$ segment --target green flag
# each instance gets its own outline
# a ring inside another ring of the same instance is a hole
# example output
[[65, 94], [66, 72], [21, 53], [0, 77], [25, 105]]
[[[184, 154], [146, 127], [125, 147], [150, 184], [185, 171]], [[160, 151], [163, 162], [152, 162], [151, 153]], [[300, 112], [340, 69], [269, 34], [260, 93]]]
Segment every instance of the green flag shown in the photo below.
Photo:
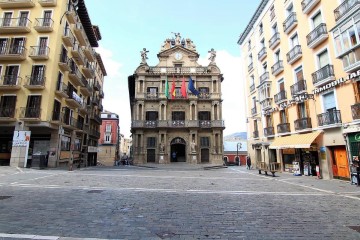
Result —
[[167, 77], [166, 76], [165, 90], [165, 95], [168, 100], [169, 97], [169, 86]]

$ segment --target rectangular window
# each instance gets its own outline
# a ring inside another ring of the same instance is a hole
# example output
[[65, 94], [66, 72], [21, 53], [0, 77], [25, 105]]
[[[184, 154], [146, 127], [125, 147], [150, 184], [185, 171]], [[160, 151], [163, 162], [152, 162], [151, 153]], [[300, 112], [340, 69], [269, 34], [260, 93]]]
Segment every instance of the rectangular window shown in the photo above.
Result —
[[200, 146], [203, 147], [210, 147], [210, 138], [208, 137], [200, 137]]
[[211, 113], [208, 111], [201, 111], [198, 113], [198, 117], [200, 121], [203, 120], [211, 120]]
[[104, 142], [105, 143], [111, 143], [111, 133], [105, 133]]
[[185, 112], [179, 111], [176, 111], [172, 112], [172, 120], [185, 120]]
[[106, 124], [106, 132], [111, 132], [111, 124]]
[[150, 148], [148, 147], [152, 148], [155, 148], [156, 146], [156, 138], [154, 137], [148, 137], [147, 140], [147, 147]]
[[301, 66], [297, 68], [296, 67], [295, 72], [296, 82], [298, 82], [302, 80], [304, 80], [303, 71], [302, 66]]
[[313, 25], [313, 29], [314, 29], [322, 23], [322, 19], [321, 12], [318, 12], [312, 19]]
[[147, 111], [146, 114], [146, 120], [149, 121], [157, 121], [158, 119], [158, 112], [152, 111]]
[[324, 51], [317, 55], [318, 58], [319, 68], [320, 69], [325, 66], [329, 64], [329, 59], [327, 50]]
[[286, 123], [287, 123], [287, 114], [285, 108], [284, 110], [280, 110], [279, 114], [280, 112], [280, 123], [283, 123], [281, 124]]

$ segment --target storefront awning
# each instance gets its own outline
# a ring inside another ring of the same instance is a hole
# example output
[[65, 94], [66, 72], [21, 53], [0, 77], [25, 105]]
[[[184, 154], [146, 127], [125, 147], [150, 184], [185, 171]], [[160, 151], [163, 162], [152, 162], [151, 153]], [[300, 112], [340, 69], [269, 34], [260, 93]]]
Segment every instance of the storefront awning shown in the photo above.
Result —
[[278, 137], [270, 144], [269, 148], [272, 149], [278, 149], [299, 148], [310, 148], [310, 146], [314, 141], [322, 132], [320, 131], [315, 131], [315, 132], [304, 134], [295, 134], [290, 136], [282, 137]]

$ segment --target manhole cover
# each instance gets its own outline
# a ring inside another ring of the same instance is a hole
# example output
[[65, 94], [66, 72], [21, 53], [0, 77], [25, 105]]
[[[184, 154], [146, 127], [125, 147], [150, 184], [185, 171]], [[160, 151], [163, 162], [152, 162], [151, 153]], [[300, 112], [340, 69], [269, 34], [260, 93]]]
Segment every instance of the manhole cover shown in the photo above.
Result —
[[12, 197], [13, 196], [0, 196], [0, 200], [4, 200]]
[[156, 235], [162, 239], [174, 237], [172, 236], [175, 236], [175, 234], [171, 232], [159, 232], [161, 233], [156, 233]]
[[360, 226], [348, 226], [348, 228], [349, 228], [356, 231], [360, 233]]
[[91, 190], [86, 193], [101, 193], [105, 190]]

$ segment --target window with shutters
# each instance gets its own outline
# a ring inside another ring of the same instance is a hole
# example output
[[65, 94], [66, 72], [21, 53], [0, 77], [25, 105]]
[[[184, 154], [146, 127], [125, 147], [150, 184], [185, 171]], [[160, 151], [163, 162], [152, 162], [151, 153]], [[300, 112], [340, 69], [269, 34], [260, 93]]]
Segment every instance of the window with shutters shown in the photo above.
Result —
[[282, 109], [284, 110], [280, 110], [279, 115], [280, 113], [280, 122], [281, 124], [286, 123], [288, 122], [287, 117], [287, 113], [286, 109]]
[[298, 118], [300, 119], [307, 118], [308, 115], [307, 110], [306, 103], [304, 102], [302, 103], [298, 103], [297, 106]]

